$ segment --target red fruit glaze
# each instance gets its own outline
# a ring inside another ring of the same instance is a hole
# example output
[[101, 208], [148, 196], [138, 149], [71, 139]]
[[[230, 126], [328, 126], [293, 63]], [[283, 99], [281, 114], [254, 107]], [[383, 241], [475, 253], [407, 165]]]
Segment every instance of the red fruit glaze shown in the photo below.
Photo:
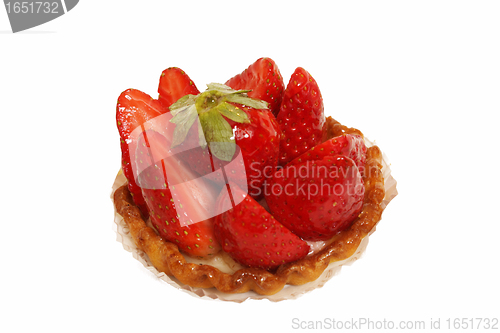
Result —
[[[214, 223], [215, 234], [223, 249], [227, 253], [236, 261], [247, 266], [268, 269], [275, 268], [282, 264], [298, 260], [306, 256], [310, 247], [302, 240], [287, 229], [253, 199], [232, 183], [230, 187], [234, 199], [245, 197], [238, 205], [217, 216]], [[223, 211], [232, 203], [227, 191], [223, 191], [216, 202], [217, 211]]]
[[277, 66], [273, 60], [269, 58], [260, 58], [251, 65], [240, 74], [236, 75], [225, 83], [228, 86], [236, 90], [253, 90], [247, 94], [249, 97], [262, 100], [269, 103], [269, 108], [274, 115], [276, 116], [279, 112], [284, 90], [284, 83], [280, 72]]
[[323, 101], [318, 85], [312, 76], [305, 70], [299, 67], [294, 72], [285, 91], [280, 111], [277, 118], [278, 122], [283, 133], [280, 145], [280, 159], [279, 164], [284, 166], [296, 157], [302, 154], [313, 147], [321, 143], [323, 125], [325, 121]]
[[356, 219], [362, 208], [365, 188], [360, 173], [353, 160], [345, 156], [338, 155], [334, 156], [326, 156], [321, 159], [313, 161], [307, 161], [288, 166], [274, 173], [265, 190], [267, 204], [275, 218], [301, 238], [308, 240], [327, 240], [340, 231], [348, 227], [352, 221]]

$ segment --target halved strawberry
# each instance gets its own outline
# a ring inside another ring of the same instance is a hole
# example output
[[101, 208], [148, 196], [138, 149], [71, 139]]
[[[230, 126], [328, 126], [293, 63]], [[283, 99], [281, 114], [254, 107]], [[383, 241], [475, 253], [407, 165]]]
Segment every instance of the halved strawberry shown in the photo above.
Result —
[[269, 108], [275, 117], [279, 112], [284, 89], [284, 83], [280, 72], [277, 66], [273, 60], [269, 58], [260, 58], [241, 73], [228, 80], [226, 85], [236, 90], [244, 89], [253, 91], [247, 93], [249, 97], [265, 101], [269, 104]]
[[352, 159], [341, 155], [319, 157], [317, 159], [304, 161], [300, 163], [292, 162], [284, 168], [275, 172], [265, 188], [266, 201], [274, 217], [301, 238], [312, 241], [329, 239], [338, 232], [348, 227], [352, 221], [357, 218], [362, 208], [365, 189], [359, 170]]
[[[228, 191], [221, 192], [216, 204], [216, 210], [225, 212], [216, 216], [214, 225], [215, 235], [224, 250], [236, 261], [246, 266], [272, 269], [286, 263], [298, 260], [306, 256], [309, 251], [309, 245], [294, 234], [280, 223], [250, 196], [234, 184], [228, 184]], [[240, 202], [237, 206], [232, 202]]]
[[136, 183], [132, 168], [130, 161], [129, 145], [125, 141], [124, 139], [120, 138], [120, 142], [122, 154], [122, 170], [125, 176], [128, 181], [128, 188], [135, 203], [140, 210], [143, 216], [147, 218], [149, 215], [147, 206], [142, 195], [142, 192], [140, 188]]
[[130, 161], [129, 145], [133, 142], [130, 136], [133, 130], [154, 118], [169, 111], [168, 107], [175, 101], [188, 94], [198, 94], [199, 92], [195, 85], [185, 73], [178, 68], [173, 67], [163, 71], [161, 76], [158, 90], [160, 94], [160, 101], [153, 99], [147, 94], [135, 89], [127, 89], [119, 96], [116, 112], [117, 127], [121, 138], [122, 162], [122, 169], [128, 181], [128, 187], [136, 204], [140, 208], [142, 215], [148, 216], [146, 205], [142, 197], [142, 193], [136, 183]]
[[352, 159], [360, 170], [360, 172], [364, 168], [366, 160], [366, 146], [362, 137], [358, 135], [345, 134], [340, 136], [330, 139], [310, 149], [287, 164], [289, 166], [307, 161], [318, 160], [326, 156], [342, 155]]
[[199, 94], [199, 91], [194, 83], [184, 71], [177, 67], [171, 67], [164, 70], [161, 75], [159, 83], [158, 91], [159, 95], [159, 101], [166, 107], [168, 107], [185, 95], [191, 94], [195, 95]]
[[298, 67], [292, 75], [284, 94], [280, 110], [277, 119], [283, 134], [281, 139], [280, 148], [280, 159], [279, 163], [283, 166], [292, 160], [320, 143], [322, 139], [322, 129], [325, 121], [323, 101], [318, 85], [312, 76], [303, 68]]
[[137, 89], [127, 89], [119, 95], [116, 111], [116, 117], [118, 130], [121, 138], [128, 140], [133, 130], [152, 118], [156, 117], [169, 111], [166, 107], [162, 105], [159, 101], [154, 99], [149, 95]]
[[148, 207], [152, 223], [161, 236], [172, 243], [177, 244], [180, 250], [192, 256], [203, 257], [213, 255], [219, 251], [220, 247], [213, 234], [213, 221], [215, 202], [218, 192], [207, 182], [195, 175], [168, 150], [172, 142], [154, 130], [148, 130], [140, 134], [134, 159], [139, 171], [138, 180]]
[[119, 96], [116, 109], [116, 116], [117, 126], [120, 136], [120, 141], [122, 153], [122, 169], [128, 181], [128, 187], [133, 197], [134, 201], [139, 208], [144, 216], [148, 215], [144, 200], [140, 188], [137, 186], [130, 161], [129, 144], [131, 144], [131, 135], [132, 131], [149, 120], [169, 111], [157, 101], [153, 99], [148, 95], [139, 90], [133, 89], [127, 89]]

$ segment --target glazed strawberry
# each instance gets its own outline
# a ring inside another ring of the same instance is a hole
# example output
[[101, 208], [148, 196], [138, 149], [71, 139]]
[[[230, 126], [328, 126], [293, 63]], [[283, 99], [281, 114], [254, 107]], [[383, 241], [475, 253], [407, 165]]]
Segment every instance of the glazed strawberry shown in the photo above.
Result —
[[312, 148], [287, 164], [288, 166], [304, 162], [310, 160], [316, 160], [321, 159], [326, 156], [341, 155], [351, 158], [355, 163], [361, 173], [364, 168], [366, 160], [366, 146], [362, 137], [358, 135], [345, 134], [340, 136], [330, 139]]
[[133, 89], [127, 89], [119, 96], [116, 109], [116, 118], [118, 130], [120, 135], [120, 139], [122, 154], [122, 169], [128, 181], [128, 187], [135, 203], [140, 209], [142, 214], [146, 216], [148, 215], [145, 203], [139, 187], [137, 186], [130, 161], [129, 145], [132, 141], [131, 134], [134, 129], [142, 125], [147, 121], [167, 112], [169, 110], [162, 106], [158, 101], [153, 99], [148, 95], [139, 90]]
[[133, 199], [135, 203], [140, 210], [143, 216], [148, 217], [149, 215], [147, 206], [143, 197], [142, 192], [140, 188], [136, 183], [131, 164], [130, 163], [130, 159], [129, 146], [124, 139], [120, 138], [120, 142], [122, 154], [122, 170], [128, 182], [128, 188]]
[[170, 141], [157, 132], [149, 130], [140, 134], [134, 160], [137, 164], [138, 180], [148, 207], [152, 223], [160, 235], [167, 240], [178, 245], [179, 249], [192, 256], [203, 257], [213, 255], [219, 251], [220, 247], [213, 234], [213, 220], [215, 204], [215, 199], [218, 193], [206, 182], [196, 176], [173, 155], [169, 154]]
[[356, 219], [362, 208], [365, 188], [359, 170], [352, 159], [341, 155], [320, 157], [316, 160], [309, 160], [299, 163], [292, 162], [289, 166], [275, 172], [265, 188], [266, 200], [271, 212], [275, 218], [297, 235], [306, 240], [327, 240], [340, 231], [348, 227], [354, 219]]
[[[227, 120], [233, 130], [235, 130], [235, 142], [241, 151], [246, 172], [248, 193], [254, 197], [258, 197], [262, 193], [261, 189], [266, 178], [266, 170], [274, 170], [278, 165], [279, 144], [281, 133], [279, 126], [274, 116], [267, 110], [261, 110], [245, 107], [240, 108], [248, 114], [249, 123], [240, 124], [228, 119]], [[228, 172], [232, 173], [234, 169], [239, 170], [239, 161], [236, 161], [236, 167], [229, 168]], [[233, 180], [235, 177], [228, 177]]]
[[127, 89], [119, 96], [116, 111], [116, 117], [118, 130], [121, 138], [125, 140], [129, 139], [133, 130], [151, 119], [169, 111], [167, 108], [160, 104], [158, 100], [154, 100], [151, 96], [136, 89]]
[[163, 71], [160, 78], [158, 90], [159, 96], [159, 100], [164, 106], [168, 107], [185, 95], [191, 94], [195, 95], [199, 94], [199, 91], [193, 82], [189, 77], [184, 71], [177, 67], [170, 67]]
[[128, 181], [128, 186], [135, 203], [140, 208], [142, 215], [148, 216], [147, 208], [140, 189], [137, 185], [134, 177], [129, 155], [129, 146], [131, 143], [130, 135], [134, 129], [142, 125], [146, 122], [156, 117], [169, 111], [168, 107], [174, 102], [180, 98], [188, 94], [198, 94], [199, 92], [195, 85], [185, 73], [178, 68], [169, 68], [162, 72], [159, 86], [160, 98], [160, 102], [151, 98], [150, 96], [138, 90], [132, 89], [128, 89], [121, 94], [118, 100], [116, 115], [117, 120], [117, 124], [121, 139], [122, 161], [122, 169]]
[[260, 58], [241, 73], [235, 76], [226, 82], [226, 85], [236, 90], [244, 89], [247, 90], [251, 90], [248, 94], [249, 97], [265, 101], [269, 104], [269, 108], [276, 117], [279, 111], [284, 90], [284, 83], [280, 72], [277, 66], [273, 60], [269, 58]]
[[223, 185], [230, 181], [246, 187], [251, 195], [258, 196], [264, 183], [266, 170], [276, 168], [279, 149], [279, 142], [281, 133], [276, 120], [270, 111], [266, 109], [268, 103], [250, 98], [246, 95], [247, 90], [235, 91], [224, 85], [218, 84], [209, 84], [206, 92], [196, 96], [185, 97], [170, 107], [174, 116], [172, 122], [176, 124], [174, 135], [174, 148], [181, 144], [192, 146], [193, 141], [200, 143], [198, 147], [190, 149], [188, 154], [181, 157], [197, 173], [218, 184]]
[[280, 158], [279, 163], [283, 166], [292, 160], [320, 143], [322, 139], [322, 129], [325, 121], [323, 101], [318, 85], [312, 76], [305, 69], [298, 67], [292, 75], [284, 94], [280, 110], [277, 119], [283, 134], [282, 135], [280, 146]]
[[[216, 236], [225, 252], [229, 254], [235, 261], [247, 266], [268, 269], [275, 268], [282, 264], [298, 260], [306, 256], [310, 247], [302, 240], [281, 224], [250, 196], [243, 191], [237, 186], [232, 183], [227, 187], [231, 189], [221, 193], [216, 204], [216, 211], [226, 211], [216, 217], [214, 227]], [[233, 207], [231, 206], [234, 201], [241, 202]]]

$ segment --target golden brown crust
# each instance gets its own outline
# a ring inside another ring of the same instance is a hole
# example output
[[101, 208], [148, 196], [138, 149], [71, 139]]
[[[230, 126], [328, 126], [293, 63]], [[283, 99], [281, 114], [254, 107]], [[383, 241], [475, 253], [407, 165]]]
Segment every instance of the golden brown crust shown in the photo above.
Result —
[[[134, 204], [126, 185], [119, 187], [114, 194], [114, 201], [117, 212], [121, 215], [128, 226], [132, 237], [138, 248], [146, 253], [154, 267], [159, 271], [177, 278], [181, 283], [198, 288], [209, 288], [214, 287], [220, 291], [227, 293], [241, 293], [253, 290], [258, 294], [265, 295], [271, 295], [280, 291], [286, 284], [299, 285], [316, 280], [328, 266], [329, 263], [346, 259], [353, 255], [360, 244], [362, 239], [370, 233], [381, 218], [382, 210], [382, 203], [385, 193], [382, 172], [382, 155], [380, 150], [376, 145], [367, 149], [367, 157], [365, 171], [363, 177], [365, 188], [364, 206], [359, 216], [349, 228], [337, 235], [334, 241], [319, 252], [295, 262], [280, 266], [275, 273], [255, 268], [247, 268], [241, 269], [232, 274], [224, 273], [212, 266], [206, 264], [200, 265], [186, 262], [176, 245], [161, 238], [152, 228], [148, 227], [141, 217], [139, 210]], [[328, 116], [325, 126], [326, 139], [345, 134], [362, 134], [359, 130], [345, 127], [332, 118]]]

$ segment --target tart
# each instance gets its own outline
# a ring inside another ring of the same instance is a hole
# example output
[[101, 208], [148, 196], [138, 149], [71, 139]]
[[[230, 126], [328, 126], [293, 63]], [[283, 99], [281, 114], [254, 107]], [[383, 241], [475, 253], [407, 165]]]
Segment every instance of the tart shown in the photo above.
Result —
[[[258, 260], [253, 260], [252, 255], [243, 258], [242, 253], [229, 246], [230, 240], [236, 242], [236, 247], [242, 246], [240, 235], [233, 240], [224, 232], [234, 233], [234, 228], [224, 229], [224, 224], [232, 222], [244, 225], [249, 219], [238, 221], [236, 213], [224, 219], [233, 209], [219, 211], [214, 218], [215, 237], [222, 249], [218, 249], [215, 245], [203, 252], [198, 244], [191, 243], [186, 247], [166, 228], [174, 223], [161, 224], [164, 218], [156, 209], [157, 203], [148, 202], [148, 186], [139, 180], [136, 184], [132, 184], [137, 177], [132, 178], [125, 162], [114, 183], [112, 198], [115, 207], [118, 238], [127, 250], [132, 251], [135, 257], [160, 278], [174, 285], [197, 295], [236, 301], [241, 301], [249, 297], [276, 300], [292, 298], [322, 285], [345, 264], [351, 263], [358, 258], [366, 246], [369, 236], [375, 229], [388, 202], [397, 194], [394, 180], [390, 175], [390, 169], [379, 148], [364, 137], [361, 131], [347, 127], [330, 117], [324, 119], [321, 95], [317, 86], [302, 86], [294, 81], [293, 75], [285, 91], [278, 86], [276, 95], [270, 98], [269, 89], [264, 89], [267, 95], [254, 96], [261, 88], [254, 85], [252, 92], [246, 87], [237, 86], [245, 83], [244, 74], [248, 71], [275, 65], [269, 58], [261, 58], [240, 75], [226, 82], [235, 89], [229, 93], [234, 96], [234, 91], [239, 91], [243, 98], [253, 98], [257, 101], [267, 100], [265, 105], [270, 110], [264, 115], [273, 121], [273, 126], [276, 113], [278, 121], [287, 117], [283, 110], [290, 109], [295, 106], [280, 101], [276, 96], [287, 98], [287, 102], [295, 102], [287, 95], [300, 96], [294, 89], [311, 90], [319, 102], [311, 102], [322, 114], [311, 121], [314, 141], [308, 148], [306, 142], [301, 152], [287, 140], [287, 134], [280, 133], [279, 144], [274, 160], [265, 161], [274, 174], [270, 177], [257, 180], [258, 188], [262, 188], [271, 183], [279, 172], [303, 161], [304, 157], [323, 143], [352, 136], [358, 138], [363, 142], [362, 171], [355, 158], [335, 155], [338, 160], [332, 165], [339, 165], [341, 159], [346, 161], [348, 170], [354, 169], [362, 183], [363, 191], [358, 193], [356, 204], [347, 211], [352, 217], [337, 225], [330, 224], [326, 229], [308, 227], [315, 221], [301, 221], [299, 212], [292, 223], [277, 211], [282, 210], [279, 206], [286, 198], [279, 198], [276, 203], [267, 194], [253, 193], [253, 184], [233, 184], [234, 188], [246, 188], [242, 193], [243, 201], [267, 208], [259, 210], [269, 223], [274, 223], [283, 230], [291, 230], [290, 234], [298, 248], [302, 247], [297, 257], [282, 255], [277, 257], [274, 253], [268, 260], [263, 260], [261, 252], [255, 251]], [[175, 96], [177, 92], [159, 88], [160, 95], [158, 105], [144, 97], [140, 96], [153, 111], [161, 105], [161, 97], [168, 99], [170, 95]], [[174, 116], [189, 108], [189, 98], [168, 103]], [[130, 159], [131, 151], [139, 148], [125, 149], [132, 139], [124, 140], [126, 131], [121, 131], [123, 155], [133, 161], [138, 159]], [[214, 159], [224, 161], [224, 155], [228, 152], [209, 149]], [[242, 109], [251, 117], [252, 113], [245, 109], [249, 105], [256, 108], [261, 106], [245, 99], [245, 103]], [[309, 75], [299, 68], [294, 74], [300, 76]], [[229, 201], [221, 193], [217, 203]], [[277, 68], [271, 75], [282, 80]], [[184, 72], [174, 68], [174, 74], [178, 73], [186, 79]], [[329, 163], [332, 154], [319, 162]], [[326, 196], [316, 202], [325, 202], [332, 197]], [[204, 96], [193, 90], [189, 96]], [[145, 201], [137, 197], [137, 193], [144, 193]], [[332, 206], [342, 205], [340, 197]], [[118, 118], [118, 127], [127, 120]], [[182, 222], [178, 213], [173, 222]], [[273, 146], [265, 150], [272, 156]], [[156, 187], [149, 185], [156, 193], [160, 193]], [[206, 133], [204, 125], [203, 131], [208, 139], [211, 134]], [[322, 157], [318, 157], [313, 163], [317, 164]], [[228, 89], [218, 85], [214, 89]], [[168, 72], [166, 76], [172, 79], [172, 73]], [[306, 226], [301, 229], [296, 225], [300, 224]], [[294, 119], [286, 119], [288, 125]], [[282, 121], [278, 126], [287, 126]], [[185, 132], [181, 137], [190, 137]], [[137, 192], [137, 187], [142, 188], [142, 192]], [[230, 186], [226, 175], [226, 186]], [[274, 215], [282, 221], [275, 221]], [[175, 126], [182, 127], [178, 121]], [[245, 153], [243, 145], [240, 152]], [[147, 219], [147, 213], [153, 214]], [[193, 98], [191, 105], [196, 105]], [[232, 207], [237, 210], [238, 204]], [[213, 100], [213, 96], [205, 100]], [[318, 130], [318, 122], [322, 126]], [[281, 119], [279, 113], [284, 113]], [[228, 156], [233, 156], [234, 150]], [[191, 127], [192, 123], [184, 127]], [[189, 87], [193, 86], [190, 80]], [[264, 78], [264, 82], [270, 81]]]

